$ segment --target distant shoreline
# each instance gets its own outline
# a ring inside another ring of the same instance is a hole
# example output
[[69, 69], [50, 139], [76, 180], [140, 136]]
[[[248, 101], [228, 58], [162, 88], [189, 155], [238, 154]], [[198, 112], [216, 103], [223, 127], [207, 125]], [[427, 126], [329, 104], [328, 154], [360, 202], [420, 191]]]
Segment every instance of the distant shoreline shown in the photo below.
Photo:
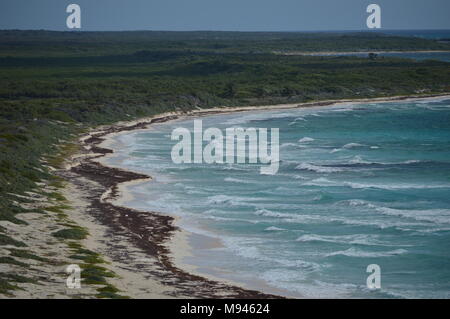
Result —
[[312, 52], [306, 51], [300, 51], [282, 52], [274, 51], [273, 53], [281, 55], [294, 55], [311, 56], [344, 55], [367, 54], [373, 53], [378, 54], [400, 54], [405, 53], [409, 54], [416, 53], [450, 53], [450, 50], [420, 50], [398, 51], [399, 50], [393, 51], [385, 51], [374, 50], [370, 51], [316, 51]]
[[[301, 108], [308, 107], [337, 105], [345, 103], [359, 104], [364, 103], [389, 102], [441, 98], [450, 98], [450, 93], [429, 95], [415, 95], [375, 98], [332, 100], [303, 103], [259, 106], [201, 109], [183, 113], [165, 113], [158, 116], [126, 122], [119, 122], [113, 125], [100, 127], [83, 136], [80, 141], [83, 151], [70, 159], [66, 169], [60, 175], [73, 180], [79, 179], [81, 183], [86, 179], [101, 186], [91, 186], [89, 182], [83, 184], [84, 191], [95, 195], [85, 199], [89, 202], [90, 210], [99, 224], [108, 228], [119, 244], [119, 251], [111, 251], [111, 254], [126, 255], [133, 250], [139, 249], [152, 261], [146, 268], [133, 265], [133, 260], [127, 257], [125, 261], [118, 261], [113, 257], [108, 257], [122, 269], [121, 263], [135, 270], [121, 274], [127, 294], [144, 298], [148, 295], [139, 295], [131, 277], [141, 275], [143, 279], [151, 271], [153, 280], [147, 279], [149, 285], [154, 281], [170, 286], [171, 291], [167, 296], [165, 291], [158, 291], [159, 297], [229, 298], [284, 298], [279, 296], [241, 287], [225, 280], [206, 278], [178, 262], [180, 258], [175, 257], [190, 247], [178, 247], [186, 244], [186, 240], [180, 240], [186, 232], [175, 225], [175, 218], [156, 212], [138, 211], [121, 205], [127, 192], [126, 187], [133, 183], [151, 179], [150, 176], [108, 166], [103, 163], [104, 156], [113, 156], [114, 151], [108, 148], [115, 135], [146, 128], [155, 123], [161, 123], [188, 117], [195, 117], [236, 112]], [[86, 224], [92, 237], [91, 241], [112, 241], [97, 233], [95, 228]], [[118, 234], [127, 240], [116, 239]], [[76, 221], [83, 224], [82, 220]]]

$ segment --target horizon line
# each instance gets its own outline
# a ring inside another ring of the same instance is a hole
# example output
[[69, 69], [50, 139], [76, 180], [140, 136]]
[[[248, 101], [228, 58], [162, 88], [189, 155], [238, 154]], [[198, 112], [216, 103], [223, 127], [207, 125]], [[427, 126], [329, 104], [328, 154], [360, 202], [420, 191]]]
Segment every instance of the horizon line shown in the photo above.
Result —
[[38, 29], [25, 29], [15, 28], [1, 29], [0, 27], [0, 31], [36, 31], [59, 32], [225, 32], [248, 33], [316, 33], [327, 32], [331, 33], [336, 32], [372, 32], [395, 31], [450, 31], [450, 28], [446, 29], [391, 29], [387, 28], [377, 29], [346, 29], [324, 30], [280, 30], [276, 31], [264, 30], [256, 30], [252, 31], [248, 30], [223, 30], [203, 29], [181, 30], [155, 29], [143, 29], [121, 30], [85, 30], [79, 29], [67, 30], [45, 29], [46, 28]]

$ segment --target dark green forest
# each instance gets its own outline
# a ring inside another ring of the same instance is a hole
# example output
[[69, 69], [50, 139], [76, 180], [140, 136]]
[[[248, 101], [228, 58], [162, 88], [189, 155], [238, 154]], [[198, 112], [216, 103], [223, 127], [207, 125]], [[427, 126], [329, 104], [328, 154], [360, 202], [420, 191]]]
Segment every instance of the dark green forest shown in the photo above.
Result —
[[159, 50], [226, 53], [271, 53], [275, 51], [303, 51], [307, 52], [322, 51], [335, 51], [406, 50], [450, 50], [450, 45], [444, 42], [410, 37], [402, 37], [370, 32], [322, 32], [318, 33], [308, 32], [229, 32], [207, 31], [189, 32], [155, 31], [95, 32], [70, 32], [0, 30], [0, 56], [53, 56], [100, 56], [120, 54], [129, 54], [142, 50]]

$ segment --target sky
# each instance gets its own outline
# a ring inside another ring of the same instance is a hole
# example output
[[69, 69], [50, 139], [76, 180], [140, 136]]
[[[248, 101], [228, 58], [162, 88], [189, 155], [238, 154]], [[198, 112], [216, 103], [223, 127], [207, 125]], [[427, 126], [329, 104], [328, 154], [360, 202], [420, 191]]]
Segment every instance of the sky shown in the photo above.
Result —
[[369, 14], [365, 10], [370, 3], [380, 4], [381, 10], [382, 28], [391, 30], [398, 29], [450, 29], [450, 0], [68, 0], [0, 0], [0, 29], [30, 29], [69, 30], [66, 25], [67, 16], [66, 7], [73, 3], [81, 6], [81, 31], [158, 30], [188, 31], [195, 30], [252, 31], [318, 31], [363, 30], [367, 29], [366, 20]]

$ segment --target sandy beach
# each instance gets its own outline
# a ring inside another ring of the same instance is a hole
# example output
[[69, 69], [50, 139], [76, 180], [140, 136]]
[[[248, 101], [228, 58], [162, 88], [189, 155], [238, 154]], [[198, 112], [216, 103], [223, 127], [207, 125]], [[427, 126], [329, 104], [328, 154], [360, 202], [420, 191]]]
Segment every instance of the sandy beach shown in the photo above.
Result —
[[[134, 130], [143, 129], [154, 123], [160, 123], [192, 116], [196, 117], [231, 112], [323, 106], [347, 103], [383, 102], [429, 98], [450, 97], [450, 95], [434, 95], [430, 96], [405, 96], [371, 99], [324, 101], [309, 103], [225, 108], [201, 109], [186, 113], [168, 113], [153, 117], [96, 128], [79, 139], [82, 151], [67, 160], [66, 169], [56, 172], [68, 181], [64, 194], [75, 208], [69, 212], [70, 217], [81, 226], [86, 227], [91, 235], [84, 243], [86, 247], [102, 254], [119, 277], [111, 281], [131, 298], [281, 298], [282, 290], [276, 295], [239, 287], [246, 284], [218, 280], [213, 276], [206, 278], [195, 273], [195, 269], [182, 264], [183, 257], [190, 253], [193, 240], [189, 238], [189, 233], [180, 229], [174, 217], [161, 214], [157, 212], [144, 212], [125, 207], [123, 203], [131, 199], [127, 187], [147, 181], [152, 177], [104, 165], [105, 159], [114, 155], [110, 148], [115, 136]], [[260, 288], [264, 292], [264, 283], [253, 283]], [[220, 242], [215, 242], [211, 245], [220, 245]]]
[[88, 248], [101, 253], [110, 263], [112, 270], [119, 275], [120, 279], [112, 279], [113, 284], [130, 297], [137, 298], [275, 298], [276, 296], [246, 289], [191, 274], [173, 264], [169, 247], [169, 243], [179, 251], [185, 251], [183, 235], [174, 224], [174, 218], [153, 212], [142, 212], [120, 206], [120, 195], [124, 186], [148, 180], [148, 176], [104, 166], [97, 160], [103, 156], [112, 152], [108, 149], [98, 146], [106, 135], [110, 136], [135, 129], [144, 128], [149, 124], [176, 119], [179, 115], [165, 114], [158, 117], [130, 123], [119, 123], [110, 127], [103, 127], [88, 134], [80, 139], [83, 152], [72, 157], [65, 170], [57, 173], [69, 181], [64, 193], [75, 209], [70, 214], [71, 218], [80, 225], [88, 229], [91, 235], [84, 244]]

